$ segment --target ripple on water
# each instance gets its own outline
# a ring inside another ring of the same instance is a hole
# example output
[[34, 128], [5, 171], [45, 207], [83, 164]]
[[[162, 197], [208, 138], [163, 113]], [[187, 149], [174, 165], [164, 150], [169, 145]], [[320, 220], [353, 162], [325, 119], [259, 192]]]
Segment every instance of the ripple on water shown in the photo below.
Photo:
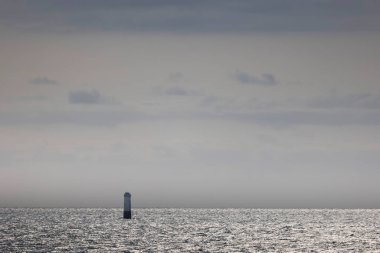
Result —
[[245, 209], [134, 209], [133, 220], [124, 220], [120, 209], [18, 209], [1, 208], [0, 213], [0, 252], [158, 252], [321, 252], [345, 252], [350, 251], [373, 252], [380, 252], [380, 210], [345, 210], [323, 209], [319, 210]]

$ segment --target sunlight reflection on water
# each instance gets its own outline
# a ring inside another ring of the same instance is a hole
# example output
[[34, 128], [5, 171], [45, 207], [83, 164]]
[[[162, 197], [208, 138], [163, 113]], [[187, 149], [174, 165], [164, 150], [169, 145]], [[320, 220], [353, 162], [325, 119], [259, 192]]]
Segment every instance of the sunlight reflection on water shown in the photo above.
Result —
[[348, 210], [326, 209], [315, 210], [309, 209], [156, 209], [133, 209], [133, 220], [123, 220], [121, 209], [46, 209], [0, 208], [0, 252], [108, 252], [112, 251], [119, 252], [322, 252], [345, 252], [349, 251], [364, 252], [380, 252], [380, 210]]

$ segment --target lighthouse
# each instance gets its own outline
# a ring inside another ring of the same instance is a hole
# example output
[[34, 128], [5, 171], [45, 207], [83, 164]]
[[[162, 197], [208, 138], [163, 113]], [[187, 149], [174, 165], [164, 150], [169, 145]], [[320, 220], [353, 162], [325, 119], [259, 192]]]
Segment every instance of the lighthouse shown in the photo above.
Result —
[[131, 194], [129, 192], [125, 192], [124, 195], [124, 210], [123, 215], [124, 219], [131, 219]]

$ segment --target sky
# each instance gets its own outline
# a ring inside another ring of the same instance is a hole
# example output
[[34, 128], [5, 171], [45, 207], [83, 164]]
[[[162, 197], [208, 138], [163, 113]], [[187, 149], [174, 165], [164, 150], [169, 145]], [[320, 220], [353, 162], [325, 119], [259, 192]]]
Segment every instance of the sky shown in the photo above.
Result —
[[132, 193], [132, 207], [272, 208], [380, 208], [380, 36], [380, 1], [368, 0], [259, 0], [255, 1], [199, 0], [188, 1], [158, 0], [121, 1], [117, 0], [1, 0], [0, 8], [0, 207], [121, 207], [125, 190]]

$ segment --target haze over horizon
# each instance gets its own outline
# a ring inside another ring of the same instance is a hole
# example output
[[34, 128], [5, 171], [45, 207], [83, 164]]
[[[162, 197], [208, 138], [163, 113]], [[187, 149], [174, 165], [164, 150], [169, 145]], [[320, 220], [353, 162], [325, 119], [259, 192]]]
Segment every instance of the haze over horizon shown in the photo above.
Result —
[[303, 1], [299, 0], [218, 1], [210, 0], [177, 1], [61, 0], [2, 0], [0, 7], [0, 207], [122, 207], [124, 191], [132, 192], [132, 207], [230, 207], [275, 208], [380, 208], [380, 70], [380, 1], [328, 0]]

